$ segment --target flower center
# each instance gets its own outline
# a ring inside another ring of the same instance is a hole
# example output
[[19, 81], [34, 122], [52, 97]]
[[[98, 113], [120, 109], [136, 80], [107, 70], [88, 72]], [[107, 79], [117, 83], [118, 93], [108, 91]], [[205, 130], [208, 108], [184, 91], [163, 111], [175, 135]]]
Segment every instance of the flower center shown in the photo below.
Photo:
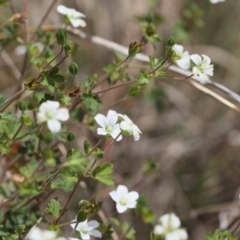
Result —
[[47, 112], [46, 112], [45, 116], [48, 120], [53, 118], [54, 114], [53, 112], [49, 111]]
[[127, 204], [127, 199], [125, 198], [121, 198], [119, 202], [120, 202], [120, 204], [124, 206], [125, 205]]
[[107, 126], [106, 128], [106, 132], [109, 133], [111, 133], [113, 129], [113, 127], [111, 126]]
[[81, 231], [83, 234], [87, 234], [88, 232], [88, 228], [87, 227], [83, 227], [81, 230]]

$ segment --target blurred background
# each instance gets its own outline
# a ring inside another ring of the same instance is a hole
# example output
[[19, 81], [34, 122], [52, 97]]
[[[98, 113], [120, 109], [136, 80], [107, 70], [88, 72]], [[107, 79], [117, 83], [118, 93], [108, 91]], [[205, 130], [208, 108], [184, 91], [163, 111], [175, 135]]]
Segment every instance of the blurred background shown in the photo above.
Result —
[[[132, 137], [125, 137], [124, 141], [118, 142], [107, 153], [105, 160], [114, 163], [115, 183], [127, 185], [131, 189], [147, 196], [149, 206], [157, 216], [173, 212], [181, 218], [182, 224], [189, 232], [189, 239], [202, 240], [207, 233], [212, 232], [217, 228], [237, 230], [239, 214], [240, 150], [240, 126], [239, 115], [191, 86], [174, 80], [153, 79], [138, 97], [127, 97], [129, 87], [114, 90], [101, 95], [103, 102], [100, 112], [105, 113], [110, 109], [127, 114], [139, 127], [143, 134], [138, 142], [134, 142]], [[136, 1], [122, 0], [91, 0], [85, 1], [74, 0], [70, 1], [57, 1], [42, 26], [59, 26], [63, 21], [63, 16], [57, 13], [56, 8], [59, 3], [85, 13], [87, 25], [83, 31], [115, 42], [127, 47], [130, 42], [142, 40], [142, 30], [138, 19], [143, 18], [149, 13], [154, 13], [157, 20], [157, 31], [162, 38], [161, 42], [155, 44], [155, 48], [149, 43], [144, 48], [143, 53], [157, 57], [164, 56], [166, 43], [169, 36], [173, 36], [177, 43], [184, 45], [190, 53], [207, 54], [215, 65], [215, 72], [212, 80], [221, 83], [237, 93], [240, 93], [240, 49], [239, 45], [240, 35], [240, 1], [232, 0], [217, 4], [212, 4], [207, 0], [140, 0]], [[104, 73], [103, 68], [115, 59], [113, 51], [72, 35], [71, 39], [78, 47], [72, 59], [79, 64], [80, 70], [75, 83], [96, 73], [100, 76]], [[9, 98], [20, 83], [19, 77], [23, 68], [24, 55], [16, 55], [14, 50], [20, 43], [16, 42], [1, 50], [0, 65], [0, 93]], [[93, 181], [87, 183], [88, 192], [79, 189], [65, 217], [66, 221], [74, 218], [79, 200], [92, 195], [104, 203], [102, 209], [107, 217], [111, 216], [115, 207], [108, 194], [112, 188], [104, 186]], [[36, 27], [53, 1], [28, 0], [28, 26]], [[83, 124], [74, 122], [68, 126], [76, 135], [75, 146], [82, 149], [84, 140], [89, 139], [94, 145], [100, 138]], [[148, 238], [153, 225], [144, 223], [129, 212], [120, 216], [119, 219], [132, 221], [137, 235], [136, 239], [143, 240]], [[0, 23], [13, 16], [10, 8], [0, 7]], [[138, 75], [141, 66], [145, 64], [134, 60], [128, 71], [134, 76]], [[15, 11], [20, 13], [24, 11], [22, 1], [12, 0]], [[66, 193], [58, 192], [59, 199], [64, 202], [67, 197]], [[24, 79], [36, 73], [36, 69], [31, 69]], [[110, 139], [101, 146], [104, 148], [110, 143]], [[154, 166], [152, 170], [147, 169], [150, 163]], [[178, 76], [173, 72], [167, 72], [171, 76]], [[64, 62], [67, 67], [71, 59]], [[106, 89], [107, 84], [100, 86]], [[66, 227], [66, 234], [70, 230]]]

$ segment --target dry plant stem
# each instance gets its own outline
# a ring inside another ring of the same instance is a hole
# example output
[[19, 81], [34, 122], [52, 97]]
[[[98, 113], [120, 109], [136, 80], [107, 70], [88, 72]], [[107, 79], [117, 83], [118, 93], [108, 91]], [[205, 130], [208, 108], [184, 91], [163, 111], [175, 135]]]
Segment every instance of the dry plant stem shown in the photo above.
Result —
[[121, 87], [127, 85], [134, 83], [138, 82], [136, 81], [138, 80], [131, 80], [133, 81], [125, 82], [125, 83], [113, 86], [106, 89], [101, 90], [97, 92], [92, 93], [95, 95], [100, 94], [107, 91]]
[[23, 0], [23, 4], [24, 12], [26, 17], [25, 24], [25, 42], [28, 42], [28, 0]]
[[13, 0], [9, 0], [9, 3], [10, 9], [13, 15], [14, 13], [15, 15], [16, 11], [14, 5], [12, 1]]
[[[67, 26], [66, 30], [70, 33], [82, 39], [89, 40], [91, 43], [99, 45], [107, 48], [113, 50], [117, 51], [123, 54], [128, 55], [128, 48], [112, 41], [102, 38], [101, 37], [88, 34], [78, 29], [75, 29], [69, 26]], [[220, 84], [213, 81], [209, 81], [207, 84], [211, 85], [215, 87], [219, 90], [223, 92], [235, 100], [240, 103], [240, 95], [232, 91], [226, 87]], [[181, 74], [185, 76], [188, 76], [192, 74], [192, 72], [183, 70], [176, 66], [172, 65], [168, 67], [168, 69], [174, 72]], [[138, 54], [133, 57], [137, 60], [144, 62], [149, 62], [149, 57], [144, 54], [140, 53]], [[193, 79], [198, 82], [199, 82], [199, 78], [198, 77], [194, 77]]]
[[219, 95], [207, 88], [196, 82], [192, 80], [186, 80], [187, 83], [192, 86], [208, 95], [217, 100], [226, 106], [230, 108], [239, 114], [240, 114], [240, 108], [239, 108], [235, 105], [229, 101]]
[[13, 102], [22, 94], [27, 90], [25, 89], [20, 90], [22, 91], [17, 92], [14, 96], [7, 100], [7, 102], [1, 107], [0, 112], [4, 111], [9, 105]]
[[6, 64], [11, 70], [17, 81], [21, 78], [21, 74], [17, 67], [16, 66], [14, 62], [9, 55], [5, 50], [2, 50], [1, 52], [1, 56], [3, 60]]

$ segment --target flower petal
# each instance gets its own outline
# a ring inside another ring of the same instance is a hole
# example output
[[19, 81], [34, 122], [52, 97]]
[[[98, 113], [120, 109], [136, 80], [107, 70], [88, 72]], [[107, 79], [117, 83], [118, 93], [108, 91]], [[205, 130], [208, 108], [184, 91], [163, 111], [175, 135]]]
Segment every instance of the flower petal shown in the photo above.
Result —
[[114, 191], [109, 192], [109, 194], [111, 197], [115, 202], [119, 202], [120, 196], [119, 196], [117, 191], [113, 190]]
[[190, 60], [189, 56], [185, 57], [184, 57], [176, 61], [177, 65], [184, 70], [188, 70], [190, 67]]
[[106, 121], [107, 123], [106, 117], [102, 114], [97, 114], [94, 118], [97, 123], [102, 127], [106, 127], [107, 126]]
[[138, 131], [134, 131], [133, 134], [134, 140], [137, 141], [140, 139], [140, 135]]
[[160, 221], [163, 226], [163, 227], [168, 228], [169, 226], [173, 229], [175, 229], [179, 228], [181, 224], [180, 219], [173, 213], [169, 213], [171, 214], [162, 215], [164, 216], [160, 217]]
[[69, 118], [69, 112], [67, 108], [60, 108], [59, 110], [58, 108], [56, 115], [54, 117], [59, 120], [64, 121], [68, 120]]
[[127, 187], [123, 185], [120, 185], [118, 186], [116, 192], [117, 190], [117, 193], [121, 198], [126, 196], [128, 193], [128, 188]]
[[127, 208], [135, 208], [137, 204], [137, 202], [135, 201], [127, 204]]
[[134, 191], [132, 191], [127, 194], [128, 203], [130, 203], [136, 201], [139, 197], [139, 196], [138, 192]]
[[211, 59], [206, 55], [202, 55], [202, 64], [205, 66], [209, 66], [211, 62]]
[[97, 134], [100, 135], [107, 135], [108, 134], [105, 129], [106, 128], [98, 128], [97, 130]]
[[200, 55], [196, 54], [194, 54], [190, 56], [190, 58], [197, 66], [201, 64], [202, 63], [202, 59]]
[[107, 115], [107, 119], [106, 121], [108, 126], [112, 126], [116, 124], [118, 120], [118, 116], [116, 111], [110, 110], [109, 110]]
[[58, 120], [52, 119], [51, 119], [47, 121], [47, 125], [50, 131], [54, 133], [59, 132], [61, 129], [61, 124]]
[[67, 8], [63, 5], [58, 5], [57, 7], [57, 11], [62, 14], [65, 15], [67, 14]]
[[102, 237], [102, 233], [98, 230], [92, 230], [91, 232], [90, 230], [90, 235], [95, 236], [93, 237], [101, 238]]
[[80, 232], [82, 240], [90, 240], [90, 235], [88, 233], [86, 234], [82, 232]]
[[83, 20], [79, 18], [80, 19], [68, 17], [73, 27], [80, 27], [78, 26], [85, 27], [86, 26], [86, 22]]
[[99, 223], [95, 220], [90, 221], [88, 222], [88, 226], [92, 228], [93, 229], [97, 228], [99, 225]]
[[154, 228], [153, 232], [155, 233], [153, 234], [160, 235], [164, 234], [165, 230], [166, 229], [162, 227], [164, 226], [158, 225], [157, 224]]
[[127, 210], [127, 206], [126, 205], [122, 205], [118, 203], [117, 202], [116, 206], [118, 213], [122, 213], [126, 211]]

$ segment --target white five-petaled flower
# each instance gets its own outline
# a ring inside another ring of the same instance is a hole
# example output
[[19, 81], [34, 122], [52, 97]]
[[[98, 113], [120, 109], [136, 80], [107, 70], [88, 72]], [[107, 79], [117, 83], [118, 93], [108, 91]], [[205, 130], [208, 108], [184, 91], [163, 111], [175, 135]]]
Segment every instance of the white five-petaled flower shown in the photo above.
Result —
[[[96, 229], [99, 225], [99, 223], [97, 221], [93, 220], [88, 222], [86, 219], [84, 222], [75, 223], [71, 224], [71, 226], [74, 230], [76, 228], [76, 230], [80, 232], [82, 240], [89, 240], [91, 235], [95, 237], [100, 238], [102, 237], [102, 233], [98, 230]], [[73, 239], [75, 238], [71, 239], [69, 240], [75, 240]], [[76, 226], [77, 225], [77, 228]]]
[[56, 101], [52, 101], [48, 100], [48, 101], [42, 103], [39, 108], [39, 112], [37, 113], [37, 117], [38, 123], [41, 123], [46, 121], [48, 127], [51, 132], [59, 132], [61, 129], [61, 125], [60, 121], [65, 121], [69, 119], [69, 112], [67, 108], [58, 108], [60, 107], [60, 103]]
[[188, 51], [184, 51], [184, 47], [182, 45], [176, 44], [172, 47], [172, 49], [175, 53], [176, 55], [173, 60], [174, 60], [179, 67], [185, 70], [188, 70], [190, 67], [190, 56]]
[[57, 237], [57, 233], [53, 231], [47, 230], [41, 230], [41, 229], [37, 227], [33, 227], [29, 233], [27, 237], [28, 240], [66, 240], [66, 238], [62, 237]]
[[98, 134], [101, 135], [111, 136], [113, 139], [117, 138], [117, 141], [120, 141], [122, 138], [120, 127], [121, 126], [117, 123], [118, 121], [118, 116], [116, 111], [110, 110], [109, 110], [106, 118], [103, 114], [97, 114], [95, 117], [96, 122], [102, 127], [100, 128], [98, 128], [97, 131]]
[[165, 240], [186, 240], [188, 239], [188, 235], [185, 229], [180, 228], [181, 224], [180, 219], [173, 213], [171, 213], [161, 216], [159, 219], [160, 224], [156, 225], [154, 228], [154, 234], [164, 236], [165, 238]]
[[224, 2], [226, 0], [211, 0], [209, 1], [213, 4], [215, 4], [219, 2]]
[[137, 204], [137, 199], [139, 198], [139, 194], [135, 191], [128, 192], [128, 188], [127, 187], [123, 185], [119, 185], [116, 190], [110, 192], [109, 194], [111, 197], [116, 203], [116, 207], [118, 212], [121, 213], [125, 212], [128, 208], [135, 208]]
[[117, 115], [119, 116], [124, 120], [120, 122], [120, 128], [124, 131], [131, 135], [133, 135], [135, 141], [138, 141], [140, 138], [140, 134], [142, 133], [138, 127], [133, 123], [129, 117], [124, 114], [125, 115], [119, 114]]
[[211, 59], [207, 56], [206, 55], [202, 55], [202, 58], [201, 56], [197, 54], [194, 54], [190, 56], [191, 59], [195, 65], [192, 70], [193, 74], [199, 76], [201, 83], [204, 84], [208, 82], [209, 80], [209, 76], [213, 76], [213, 72], [214, 68], [212, 64], [209, 63], [211, 63]]
[[86, 26], [86, 22], [81, 18], [85, 18], [86, 16], [86, 15], [80, 12], [79, 12], [72, 8], [68, 8], [62, 5], [58, 5], [57, 10], [60, 13], [67, 16], [73, 27], [79, 27], [79, 26], [84, 27]]

